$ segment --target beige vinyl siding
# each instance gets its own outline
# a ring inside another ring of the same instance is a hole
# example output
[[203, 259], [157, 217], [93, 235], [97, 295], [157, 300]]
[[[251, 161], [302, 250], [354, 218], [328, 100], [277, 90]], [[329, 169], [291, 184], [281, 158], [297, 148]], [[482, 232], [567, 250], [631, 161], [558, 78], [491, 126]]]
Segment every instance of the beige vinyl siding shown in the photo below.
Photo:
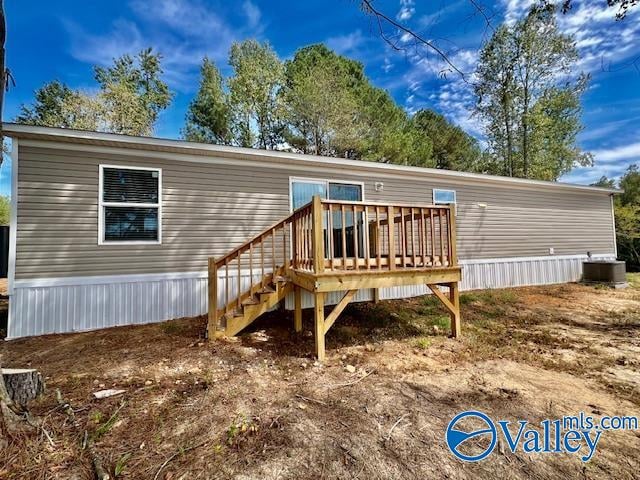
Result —
[[[210, 163], [169, 160], [150, 151], [141, 156], [92, 152], [89, 146], [86, 151], [29, 146], [20, 142], [18, 176], [18, 213], [16, 279], [205, 271], [208, 256], [219, 256], [289, 213], [289, 180], [291, 176], [364, 182], [366, 201], [431, 204], [433, 188], [455, 189], [457, 193], [459, 258], [464, 259], [498, 258], [548, 255], [550, 246], [559, 255], [614, 252], [610, 198], [606, 193], [505, 183], [497, 184], [471, 178], [419, 178], [413, 173], [384, 172], [364, 167], [356, 172], [347, 172], [339, 166], [282, 165], [276, 158], [265, 160], [262, 168], [246, 165], [241, 158], [230, 164], [215, 163], [218, 157], [209, 157]], [[98, 245], [98, 173], [100, 164], [162, 168], [162, 245]], [[375, 192], [374, 185], [378, 180], [384, 183], [383, 192]], [[487, 209], [479, 208], [477, 203], [487, 203]]]

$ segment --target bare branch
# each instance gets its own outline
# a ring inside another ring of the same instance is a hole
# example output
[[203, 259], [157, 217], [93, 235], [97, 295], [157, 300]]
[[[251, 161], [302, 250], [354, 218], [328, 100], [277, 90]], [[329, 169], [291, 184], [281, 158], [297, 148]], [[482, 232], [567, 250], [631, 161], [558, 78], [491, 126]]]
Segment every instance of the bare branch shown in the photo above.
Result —
[[462, 77], [466, 81], [466, 74], [456, 66], [445, 52], [434, 43], [416, 32], [398, 22], [373, 6], [372, 0], [360, 0], [360, 4], [362, 9], [366, 14], [370, 15], [376, 19], [380, 36], [390, 47], [397, 51], [404, 50], [404, 47], [391, 40], [384, 30], [384, 24], [387, 24], [411, 36], [416, 42], [425, 46], [439, 56], [451, 69]]

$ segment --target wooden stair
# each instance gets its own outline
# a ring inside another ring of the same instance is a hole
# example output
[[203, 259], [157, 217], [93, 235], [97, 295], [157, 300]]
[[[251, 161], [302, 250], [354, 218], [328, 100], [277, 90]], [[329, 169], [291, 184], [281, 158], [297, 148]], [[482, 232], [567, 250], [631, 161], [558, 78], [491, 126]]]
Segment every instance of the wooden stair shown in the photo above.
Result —
[[247, 327], [259, 317], [279, 304], [285, 298], [287, 294], [293, 291], [293, 286], [288, 277], [277, 275], [274, 277], [270, 276], [269, 280], [264, 282], [265, 286], [258, 289], [262, 282], [255, 284], [252, 289], [257, 289], [255, 293], [241, 301], [241, 306], [235, 308], [229, 312], [221, 316], [224, 327], [216, 331], [215, 336], [234, 336]]
[[[209, 258], [208, 285], [208, 337], [235, 336], [262, 315], [273, 308], [292, 291], [294, 303], [294, 330], [299, 333], [302, 329], [302, 288], [314, 296], [314, 335], [318, 360], [325, 359], [325, 336], [342, 311], [359, 290], [425, 284], [450, 312], [452, 336], [460, 336], [459, 283], [461, 279], [461, 269], [458, 263], [456, 249], [455, 205], [382, 204], [322, 199], [315, 195], [312, 201], [219, 258]], [[344, 290], [344, 295], [326, 318], [324, 308], [327, 293]], [[449, 297], [439, 290], [440, 285], [448, 287]]]

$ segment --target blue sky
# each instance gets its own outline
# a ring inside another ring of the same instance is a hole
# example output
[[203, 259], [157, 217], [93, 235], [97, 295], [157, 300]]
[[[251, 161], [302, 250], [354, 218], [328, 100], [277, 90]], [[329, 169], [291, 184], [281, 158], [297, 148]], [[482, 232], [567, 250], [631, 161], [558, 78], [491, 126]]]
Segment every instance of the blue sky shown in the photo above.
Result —
[[[47, 81], [58, 79], [73, 87], [91, 91], [94, 87], [92, 66], [109, 64], [114, 57], [150, 46], [164, 54], [165, 78], [176, 95], [171, 107], [160, 116], [155, 133], [159, 137], [179, 138], [187, 106], [197, 88], [199, 66], [204, 54], [215, 60], [224, 74], [228, 74], [227, 53], [232, 42], [252, 38], [270, 42], [282, 59], [290, 58], [297, 49], [312, 43], [323, 42], [340, 53], [361, 61], [373, 83], [388, 90], [398, 102], [411, 112], [421, 108], [434, 108], [479, 137], [481, 128], [476, 119], [470, 116], [469, 107], [473, 101], [468, 84], [452, 73], [442, 76], [442, 61], [424, 49], [409, 46], [402, 52], [391, 50], [377, 34], [376, 26], [360, 11], [357, 0], [309, 0], [302, 2], [255, 0], [226, 1], [212, 0], [122, 0], [109, 2], [70, 0], [24, 2], [9, 0], [6, 4], [8, 29], [7, 60], [17, 84], [6, 96], [4, 119], [13, 120], [22, 103], [30, 103], [34, 90]], [[640, 163], [640, 61], [635, 66], [631, 63], [640, 56], [640, 8], [636, 8], [623, 22], [614, 21], [615, 11], [600, 9], [605, 0], [577, 0], [571, 13], [560, 18], [561, 30], [575, 35], [582, 57], [578, 68], [593, 75], [591, 85], [583, 99], [585, 131], [580, 135], [581, 147], [594, 153], [596, 163], [594, 168], [577, 169], [564, 177], [563, 181], [588, 184], [603, 175], [618, 176], [632, 163]], [[376, 0], [375, 6], [434, 41], [449, 54], [456, 66], [469, 74], [473, 71], [479, 47], [490, 31], [470, 0], [432, 1], [396, 0]], [[529, 5], [529, 0], [482, 1], [493, 25], [517, 19]], [[9, 192], [10, 162], [6, 160], [0, 171], [0, 194]]]

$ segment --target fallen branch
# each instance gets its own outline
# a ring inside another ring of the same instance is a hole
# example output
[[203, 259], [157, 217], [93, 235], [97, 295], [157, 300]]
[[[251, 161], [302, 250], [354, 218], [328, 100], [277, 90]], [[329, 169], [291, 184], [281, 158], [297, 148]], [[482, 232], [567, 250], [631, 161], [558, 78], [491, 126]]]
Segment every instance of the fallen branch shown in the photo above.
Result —
[[389, 441], [391, 438], [392, 433], [395, 428], [400, 424], [403, 419], [409, 415], [409, 413], [406, 413], [401, 416], [398, 419], [393, 425], [389, 431], [385, 439], [385, 441]]
[[372, 370], [364, 374], [364, 375], [353, 381], [340, 384], [328, 385], [327, 388], [341, 388], [351, 386], [356, 384], [360, 382], [375, 372], [375, 369], [372, 369]]
[[160, 474], [165, 467], [178, 456], [205, 445], [210, 440], [205, 440], [195, 445], [179, 450], [169, 457], [158, 469], [154, 476], [153, 480], [157, 480]]
[[[99, 456], [95, 451], [93, 447], [93, 443], [88, 436], [88, 433], [85, 428], [84, 432], [82, 449], [87, 451], [92, 462], [96, 476], [100, 480], [109, 480], [111, 475], [104, 469], [101, 458]], [[69, 402], [64, 401], [64, 400], [59, 389], [56, 389], [56, 397], [59, 407], [65, 412], [75, 428], [79, 431], [83, 429], [82, 428], [75, 415], [75, 411]], [[117, 412], [121, 409], [123, 405], [121, 405]]]
[[306, 397], [302, 395], [298, 394], [296, 394], [295, 397], [300, 398], [300, 399], [305, 401], [319, 404], [325, 406], [327, 406], [327, 403], [323, 401], [312, 398]]

